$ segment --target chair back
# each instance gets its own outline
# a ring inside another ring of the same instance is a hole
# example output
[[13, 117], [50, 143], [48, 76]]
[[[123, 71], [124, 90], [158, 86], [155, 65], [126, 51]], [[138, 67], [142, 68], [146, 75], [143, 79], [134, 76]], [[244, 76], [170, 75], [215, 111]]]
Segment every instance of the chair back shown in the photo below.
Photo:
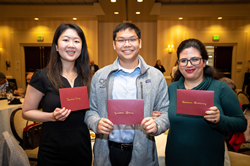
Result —
[[25, 152], [15, 139], [8, 131], [6, 131], [2, 133], [0, 137], [0, 165], [3, 166], [7, 165], [10, 166], [26, 166], [30, 165], [29, 162], [29, 160], [26, 153]]
[[239, 92], [237, 95], [240, 103], [243, 105], [248, 105], [250, 102], [249, 96], [244, 92]]
[[[23, 130], [26, 126], [31, 124], [35, 122], [25, 120], [25, 119], [22, 118], [22, 108], [17, 108], [11, 113], [10, 120], [10, 124], [12, 132], [15, 138], [19, 141], [19, 145], [23, 148]], [[31, 150], [25, 150], [25, 152], [30, 160], [37, 161], [38, 151], [39, 147], [36, 148]], [[27, 123], [28, 122], [28, 125]]]
[[[14, 136], [19, 142], [20, 146], [23, 146], [23, 130], [26, 126], [26, 125], [32, 124], [30, 123], [34, 123], [32, 121], [28, 121], [26, 120], [22, 118], [22, 108], [18, 108], [16, 109], [11, 113], [10, 120], [10, 124], [12, 132]], [[28, 124], [26, 123], [28, 122]]]
[[12, 79], [6, 79], [10, 82], [15, 83], [15, 84], [18, 89], [16, 79], [14, 78]]

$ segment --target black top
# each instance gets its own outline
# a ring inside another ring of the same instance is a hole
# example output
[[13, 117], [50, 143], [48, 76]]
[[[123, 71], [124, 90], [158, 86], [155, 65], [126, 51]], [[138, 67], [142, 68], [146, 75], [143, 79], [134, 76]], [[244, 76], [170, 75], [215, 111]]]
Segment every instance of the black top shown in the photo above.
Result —
[[[63, 166], [68, 166], [83, 165], [90, 166], [92, 161], [92, 157], [90, 136], [88, 128], [84, 122], [85, 110], [71, 112], [65, 121], [48, 122], [44, 122], [43, 125], [42, 134], [39, 148], [38, 159], [38, 166], [54, 166], [58, 165]], [[42, 70], [36, 70], [31, 80], [30, 85], [45, 94], [44, 95], [40, 103], [44, 112], [53, 112], [55, 108], [61, 108], [59, 93], [53, 87], [47, 76], [46, 68]], [[66, 88], [70, 88], [70, 85], [66, 78], [61, 77], [64, 84]], [[74, 83], [74, 87], [80, 87], [80, 82], [78, 76]]]
[[155, 65], [154, 67], [161, 71], [163, 74], [165, 72], [165, 68], [161, 65], [161, 69], [158, 65]]
[[[99, 71], [99, 69], [98, 65], [94, 64], [95, 65], [90, 65], [90, 69], [92, 72], [96, 72], [98, 69]], [[92, 69], [93, 67], [94, 71]]]

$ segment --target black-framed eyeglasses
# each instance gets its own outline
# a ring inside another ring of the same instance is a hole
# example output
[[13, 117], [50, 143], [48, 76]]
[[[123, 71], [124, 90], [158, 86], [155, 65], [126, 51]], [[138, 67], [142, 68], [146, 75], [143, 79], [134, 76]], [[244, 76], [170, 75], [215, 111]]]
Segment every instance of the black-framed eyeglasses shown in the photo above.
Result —
[[201, 59], [203, 58], [194, 57], [189, 60], [185, 58], [181, 59], [177, 61], [179, 66], [183, 67], [187, 66], [188, 62], [190, 61], [191, 64], [195, 66], [195, 65], [199, 65], [201, 63]]
[[130, 39], [121, 39], [115, 40], [117, 43], [122, 45], [126, 43], [126, 41], [127, 41], [132, 44], [136, 42], [138, 42], [136, 41], [140, 38], [132, 38]]

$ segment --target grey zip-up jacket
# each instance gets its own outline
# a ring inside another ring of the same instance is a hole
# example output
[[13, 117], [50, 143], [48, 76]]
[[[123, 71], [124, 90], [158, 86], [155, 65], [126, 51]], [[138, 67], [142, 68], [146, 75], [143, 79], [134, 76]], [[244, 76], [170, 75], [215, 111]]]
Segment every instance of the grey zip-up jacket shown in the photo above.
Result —
[[[129, 166], [158, 166], [158, 159], [155, 141], [154, 136], [158, 135], [166, 131], [170, 126], [168, 115], [169, 99], [168, 94], [168, 90], [166, 81], [162, 73], [157, 69], [153, 67], [146, 64], [142, 57], [138, 55], [141, 62], [140, 73], [136, 80], [137, 92], [137, 99], [144, 99], [144, 118], [148, 117], [152, 117], [152, 111], [156, 110], [161, 112], [161, 116], [155, 119], [158, 128], [156, 133], [151, 134], [147, 134], [145, 130], [139, 125], [135, 125], [135, 133], [133, 142], [133, 146], [132, 157]], [[101, 118], [108, 118], [108, 99], [112, 99], [112, 93], [114, 78], [114, 72], [118, 70], [118, 57], [115, 62], [110, 65], [98, 70], [95, 74], [92, 79], [90, 96], [89, 100], [90, 104], [90, 110], [86, 112], [85, 118], [85, 122], [91, 130], [92, 130], [96, 133], [96, 137], [93, 151], [94, 153], [94, 159], [93, 166], [111, 166], [109, 155], [109, 149], [108, 142], [109, 136], [104, 134], [98, 134], [98, 128], [97, 130], [98, 123]]]

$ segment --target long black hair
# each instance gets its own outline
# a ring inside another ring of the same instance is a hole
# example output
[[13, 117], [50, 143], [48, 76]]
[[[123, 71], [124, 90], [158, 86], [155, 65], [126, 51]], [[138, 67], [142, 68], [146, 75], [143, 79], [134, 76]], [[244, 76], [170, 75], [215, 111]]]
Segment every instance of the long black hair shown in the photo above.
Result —
[[47, 67], [47, 75], [53, 86], [56, 91], [59, 91], [59, 88], [65, 88], [65, 87], [61, 78], [62, 66], [62, 62], [59, 54], [56, 48], [58, 44], [58, 40], [60, 36], [64, 31], [68, 29], [72, 29], [76, 31], [82, 41], [82, 48], [80, 56], [76, 59], [75, 64], [75, 68], [76, 66], [78, 76], [80, 81], [80, 85], [83, 86], [88, 86], [88, 90], [89, 88], [91, 78], [91, 74], [89, 64], [89, 56], [87, 48], [87, 44], [86, 41], [85, 36], [82, 30], [78, 25], [71, 23], [63, 23], [59, 25], [59, 26], [56, 30], [53, 39], [50, 55], [49, 61]]

